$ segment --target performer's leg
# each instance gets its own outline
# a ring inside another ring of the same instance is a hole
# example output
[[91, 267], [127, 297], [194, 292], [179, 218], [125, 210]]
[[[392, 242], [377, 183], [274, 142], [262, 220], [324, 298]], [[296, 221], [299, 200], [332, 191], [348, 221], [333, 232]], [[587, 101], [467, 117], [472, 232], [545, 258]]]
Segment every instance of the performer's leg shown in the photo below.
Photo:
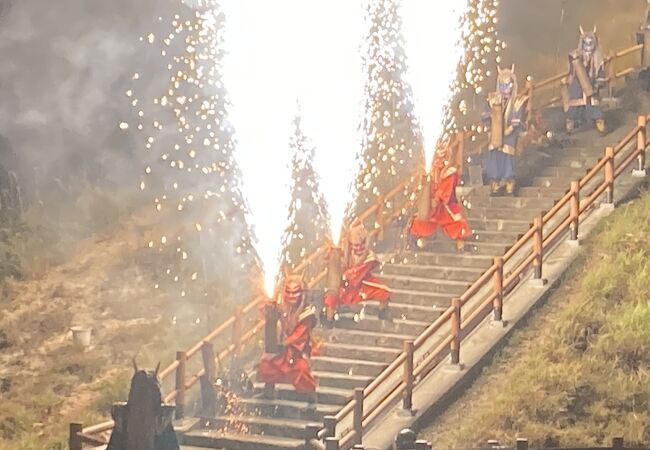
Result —
[[601, 109], [597, 106], [587, 105], [585, 113], [588, 120], [595, 122], [596, 128], [600, 134], [606, 134], [606, 126], [603, 114]]
[[505, 180], [505, 190], [507, 195], [512, 196], [514, 195], [515, 183], [514, 167], [515, 163], [514, 162], [515, 158], [514, 155], [504, 154], [503, 157], [503, 176]]
[[389, 299], [386, 299], [379, 302], [378, 317], [380, 320], [387, 321], [392, 321], [392, 314], [389, 307]]
[[273, 383], [265, 383], [263, 394], [264, 398], [273, 400], [274, 398], [275, 400], [275, 384]]
[[332, 328], [334, 324], [336, 316], [336, 313], [339, 301], [338, 294], [330, 292], [327, 292], [324, 297], [323, 304], [324, 302], [324, 314], [325, 315], [321, 314], [321, 325], [326, 328]]
[[489, 150], [486, 159], [486, 172], [490, 187], [490, 195], [494, 196], [498, 195], [500, 187], [499, 184], [499, 157], [502, 151], [493, 149]]
[[458, 239], [456, 239], [456, 249], [457, 253], [463, 253], [465, 250], [465, 240], [460, 238]]
[[576, 122], [579, 120], [581, 107], [573, 106], [568, 109], [566, 117], [566, 130], [569, 134], [574, 131], [576, 127]]

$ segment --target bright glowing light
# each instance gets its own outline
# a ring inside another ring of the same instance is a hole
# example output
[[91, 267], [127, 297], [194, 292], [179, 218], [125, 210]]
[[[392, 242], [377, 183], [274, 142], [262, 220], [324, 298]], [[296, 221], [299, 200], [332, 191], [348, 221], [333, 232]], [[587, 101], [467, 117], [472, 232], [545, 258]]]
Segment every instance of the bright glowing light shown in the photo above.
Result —
[[329, 207], [332, 241], [338, 245], [346, 207], [352, 199], [350, 191], [358, 164], [355, 160], [359, 157], [361, 137], [359, 131], [363, 90], [362, 61], [359, 51], [364, 32], [363, 7], [361, 0], [331, 0], [326, 2], [314, 2], [300, 1], [293, 3], [294, 15], [299, 18], [299, 35], [296, 57], [300, 62], [299, 93], [305, 131], [315, 144], [316, 150], [314, 165], [320, 176], [320, 187]]
[[464, 51], [462, 40], [462, 17], [468, 7], [468, 0], [442, 1], [420, 0], [407, 0], [402, 3], [401, 10], [406, 51], [408, 59], [408, 68], [406, 76], [413, 89], [415, 111], [419, 118], [423, 131], [425, 146], [425, 166], [430, 167], [436, 143], [443, 132], [445, 112], [453, 94], [453, 86]]
[[267, 0], [230, 0], [223, 3], [226, 16], [225, 44], [228, 53], [224, 63], [224, 81], [230, 95], [232, 107], [230, 116], [234, 127], [237, 146], [236, 157], [242, 170], [244, 194], [250, 205], [252, 216], [248, 218], [253, 226], [258, 240], [257, 251], [262, 263], [264, 272], [264, 285], [267, 295], [272, 295], [278, 271], [282, 233], [286, 223], [286, 213], [289, 199], [288, 186], [289, 138], [297, 93], [298, 69], [302, 64], [295, 50], [299, 37], [296, 33], [296, 15], [293, 9], [297, 1], [271, 2]]

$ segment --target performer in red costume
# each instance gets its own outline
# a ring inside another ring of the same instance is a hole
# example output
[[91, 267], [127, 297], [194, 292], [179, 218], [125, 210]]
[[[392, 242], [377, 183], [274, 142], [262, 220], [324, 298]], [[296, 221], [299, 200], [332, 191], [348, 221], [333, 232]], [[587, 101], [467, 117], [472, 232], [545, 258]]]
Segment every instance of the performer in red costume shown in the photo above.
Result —
[[456, 197], [456, 188], [460, 181], [460, 175], [457, 166], [451, 162], [451, 143], [447, 140], [438, 145], [430, 175], [431, 208], [429, 220], [422, 220], [414, 216], [410, 229], [410, 234], [418, 240], [418, 246], [423, 247], [422, 239], [435, 235], [439, 226], [447, 236], [456, 241], [456, 247], [459, 252], [464, 251], [465, 240], [471, 237], [472, 233], [461, 207]]
[[388, 305], [390, 298], [390, 289], [371, 273], [380, 267], [380, 263], [375, 254], [368, 249], [368, 235], [362, 223], [349, 228], [343, 254], [341, 267], [343, 271], [341, 285], [338, 292], [329, 290], [326, 294], [324, 301], [326, 308], [326, 318], [331, 325], [337, 311], [343, 306], [353, 307], [364, 301], [374, 300], [380, 302], [378, 317], [382, 320], [391, 320], [390, 312]]
[[311, 331], [316, 325], [316, 316], [314, 308], [304, 304], [303, 287], [302, 279], [298, 276], [287, 276], [284, 283], [282, 299], [278, 307], [280, 315], [279, 321], [283, 347], [281, 352], [274, 354], [264, 353], [258, 365], [258, 378], [266, 383], [267, 394], [272, 392], [276, 383], [289, 383], [293, 385], [297, 392], [313, 394], [310, 403], [315, 401], [316, 380], [312, 374], [309, 362], [311, 351]]

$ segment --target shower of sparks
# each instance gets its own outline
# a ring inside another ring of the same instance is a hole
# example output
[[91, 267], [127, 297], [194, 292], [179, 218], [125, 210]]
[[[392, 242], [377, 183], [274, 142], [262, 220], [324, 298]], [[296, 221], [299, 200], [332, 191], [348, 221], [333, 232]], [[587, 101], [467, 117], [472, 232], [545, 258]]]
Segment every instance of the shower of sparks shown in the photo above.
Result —
[[236, 130], [237, 150], [237, 160], [242, 170], [244, 191], [251, 208], [253, 224], [257, 239], [256, 249], [263, 266], [266, 295], [273, 294], [278, 273], [281, 253], [281, 239], [286, 223], [289, 198], [289, 174], [291, 123], [295, 110], [302, 62], [297, 51], [299, 30], [294, 9], [299, 4], [298, 0], [275, 2], [260, 0], [232, 0], [225, 2], [227, 54], [225, 64], [225, 80], [232, 103], [232, 120]]
[[[222, 38], [223, 18], [215, 0], [202, 0], [192, 9], [179, 0], [177, 13], [165, 21], [159, 17], [155, 32], [147, 33], [140, 39], [159, 59], [155, 61], [168, 75], [162, 78], [159, 73], [149, 73], [157, 65], [152, 63], [132, 76], [133, 86], [124, 93], [135, 110], [131, 123], [124, 121], [119, 124], [120, 129], [136, 128], [141, 133], [146, 158], [149, 162], [144, 168], [139, 189], [150, 191], [155, 209], [161, 215], [161, 230], [148, 241], [147, 247], [157, 252], [157, 261], [164, 266], [165, 279], [172, 286], [169, 290], [184, 298], [194, 289], [202, 297], [207, 295], [204, 284], [208, 277], [206, 272], [217, 273], [224, 258], [236, 265], [234, 257], [253, 257], [249, 240], [250, 232], [243, 219], [246, 210], [239, 187], [238, 174], [233, 157], [232, 130], [227, 120], [225, 91], [221, 80]], [[242, 262], [239, 269], [247, 266]]]
[[[453, 129], [461, 127], [456, 119], [467, 115], [470, 111], [469, 102], [475, 110], [482, 111], [481, 105], [476, 105], [477, 96], [483, 95], [494, 87], [493, 80], [495, 76], [496, 67], [501, 61], [501, 53], [506, 47], [506, 43], [499, 38], [496, 26], [498, 22], [497, 12], [498, 0], [468, 0], [468, 7], [463, 19], [463, 38], [464, 54], [455, 86], [454, 100], [448, 112], [447, 129]], [[472, 124], [470, 129], [479, 134], [486, 132], [486, 128]], [[470, 117], [472, 121], [476, 118]]]
[[[291, 165], [292, 173], [291, 198], [288, 215], [289, 222], [282, 239], [283, 252], [282, 257], [282, 266], [293, 270], [307, 255], [321, 246], [329, 235], [330, 225], [327, 205], [320, 188], [321, 182], [314, 168], [313, 163], [315, 149], [309, 138], [303, 133], [301, 116], [299, 111], [294, 121], [295, 130], [290, 140], [290, 147], [293, 153]], [[307, 271], [305, 280], [310, 278], [318, 268], [310, 266]]]
[[409, 60], [407, 77], [412, 87], [416, 112], [423, 130], [425, 155], [425, 167], [429, 167], [432, 161], [436, 143], [444, 130], [444, 117], [452, 96], [458, 68], [463, 56], [461, 20], [468, 7], [468, 0], [441, 2], [411, 0], [402, 2], [401, 11], [403, 18], [406, 49]]
[[295, 57], [299, 62], [301, 71], [299, 93], [303, 114], [305, 132], [315, 142], [316, 154], [314, 165], [320, 176], [321, 188], [329, 209], [331, 228], [331, 237], [334, 244], [338, 245], [346, 208], [351, 201], [350, 188], [353, 183], [361, 139], [359, 128], [363, 88], [362, 67], [360, 51], [364, 28], [363, 15], [363, 5], [361, 0], [331, 0], [326, 2], [296, 1], [293, 6], [293, 14], [298, 18], [298, 39]]
[[368, 0], [366, 7], [363, 49], [364, 95], [363, 102], [364, 110], [361, 124], [362, 136], [362, 163], [356, 181], [357, 194], [356, 205], [358, 213], [368, 207], [390, 191], [400, 182], [412, 175], [417, 165], [422, 163], [422, 137], [417, 119], [414, 115], [411, 89], [402, 76], [406, 72], [407, 60], [404, 49], [401, 17], [398, 13], [399, 3], [393, 0]]

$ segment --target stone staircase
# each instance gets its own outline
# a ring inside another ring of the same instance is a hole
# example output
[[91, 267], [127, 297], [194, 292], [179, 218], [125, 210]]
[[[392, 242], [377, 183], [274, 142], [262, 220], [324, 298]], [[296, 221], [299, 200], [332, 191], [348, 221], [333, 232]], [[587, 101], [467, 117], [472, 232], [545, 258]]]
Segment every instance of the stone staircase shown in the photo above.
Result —
[[[579, 178], [602, 156], [604, 147], [618, 141], [635, 117], [629, 113], [621, 128], [600, 139], [593, 131], [579, 132], [561, 145], [529, 150], [518, 159], [518, 197], [490, 197], [487, 186], [465, 187], [463, 199], [466, 203], [466, 213], [474, 234], [465, 254], [456, 253], [454, 243], [442, 235], [430, 241], [421, 249], [392, 256], [392, 261], [384, 265], [381, 276], [393, 291], [391, 304], [394, 320], [391, 324], [376, 319], [376, 304], [367, 304], [359, 321], [350, 314], [343, 314], [334, 330], [317, 330], [323, 341], [319, 355], [312, 358], [312, 367], [319, 380], [318, 403], [315, 408], [309, 408], [306, 398], [294, 392], [291, 386], [277, 385], [277, 399], [270, 400], [259, 397], [238, 399], [236, 417], [219, 417], [202, 420], [202, 427], [185, 434], [183, 444], [199, 447], [237, 449], [303, 449], [305, 426], [309, 423], [322, 423], [323, 416], [336, 414], [351, 398], [354, 388], [365, 386], [387, 366], [402, 350], [404, 340], [415, 338], [448, 307], [452, 298], [458, 296], [490, 266], [495, 256], [501, 256], [530, 226], [535, 216], [549, 209], [568, 189], [571, 181]], [[255, 385], [256, 393], [261, 393], [262, 384]]]

